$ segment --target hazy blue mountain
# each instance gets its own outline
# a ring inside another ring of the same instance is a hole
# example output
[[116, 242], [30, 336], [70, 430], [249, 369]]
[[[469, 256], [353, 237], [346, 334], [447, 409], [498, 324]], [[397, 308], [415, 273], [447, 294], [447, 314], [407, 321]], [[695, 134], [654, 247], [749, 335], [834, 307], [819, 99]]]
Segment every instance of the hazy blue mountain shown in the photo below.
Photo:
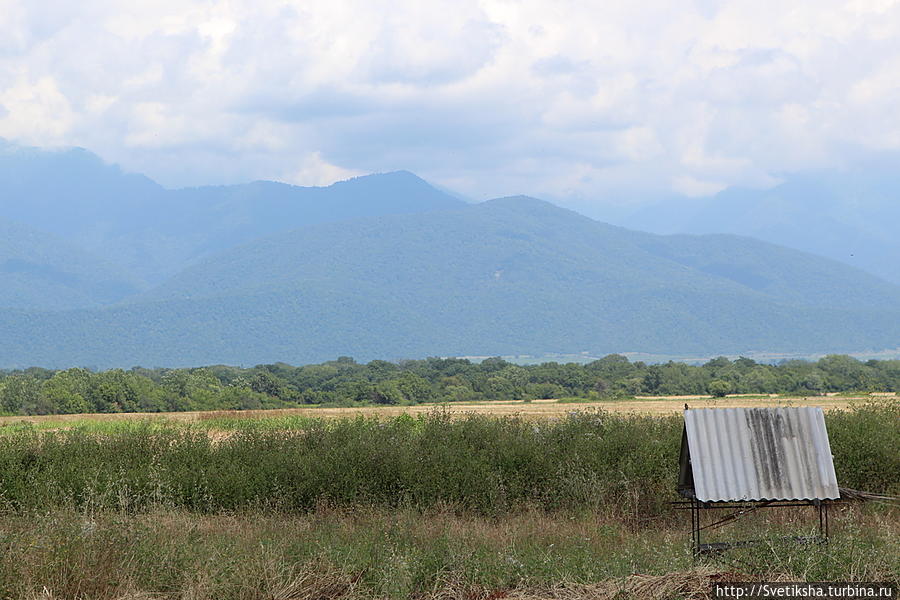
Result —
[[407, 171], [361, 177], [322, 188], [301, 187], [272, 182], [167, 190], [142, 175], [128, 174], [81, 148], [53, 151], [21, 147], [0, 141], [0, 215], [59, 236], [100, 257], [120, 264], [142, 279], [155, 284], [215, 252], [265, 235], [306, 225], [368, 216], [425, 211], [460, 206], [465, 203], [435, 188]]
[[[462, 206], [463, 202], [437, 189], [407, 170], [354, 178], [324, 187], [299, 187], [281, 183], [262, 181], [241, 185], [206, 187], [177, 190], [170, 193], [169, 201], [182, 209], [182, 218], [177, 227], [169, 230], [181, 237], [197, 236], [195, 259], [262, 236], [303, 226], [373, 216], [425, 212]], [[195, 232], [203, 232], [201, 241]]]
[[835, 259], [866, 270], [895, 283], [900, 283], [900, 175], [872, 168], [864, 171], [828, 172], [790, 176], [784, 183], [768, 190], [728, 189], [711, 198], [699, 199], [670, 199], [643, 208], [629, 217], [618, 221], [629, 227], [660, 233], [735, 233], [799, 249]]
[[[167, 191], [144, 176], [127, 174], [84, 150], [46, 151], [0, 143], [0, 215], [0, 267], [0, 365], [109, 366], [321, 361], [348, 354], [362, 359], [454, 355], [636, 352], [701, 355], [755, 351], [814, 352], [876, 350], [900, 346], [900, 287], [842, 263], [737, 235], [654, 235], [611, 226], [534, 199], [515, 196], [472, 206], [406, 172], [361, 177], [324, 188], [305, 188], [269, 182]], [[894, 179], [841, 178], [795, 178], [768, 192], [729, 190], [714, 198], [644, 214], [644, 225], [678, 231], [738, 231], [814, 249], [889, 275], [896, 269], [894, 231], [900, 214], [891, 194]]]
[[360, 359], [448, 355], [643, 351], [658, 354], [738, 353], [759, 350], [794, 352], [844, 351], [896, 347], [900, 336], [900, 288], [837, 262], [737, 236], [657, 236], [606, 225], [538, 200], [518, 197], [426, 213], [373, 217], [310, 226], [256, 240], [220, 253], [119, 307], [41, 314], [25, 311], [0, 311], [0, 365], [179, 365], [284, 361], [301, 364], [350, 354]]
[[638, 244], [645, 250], [708, 274], [727, 279], [776, 299], [780, 302], [801, 306], [863, 310], [884, 310], [899, 309], [897, 292], [900, 287], [864, 271], [833, 260], [757, 240], [749, 237], [724, 234], [658, 236], [650, 234], [636, 234], [644, 237]]
[[49, 234], [1, 219], [0, 221], [0, 308], [60, 309], [93, 307], [116, 302], [139, 291], [139, 282], [122, 269], [90, 255], [72, 244]]

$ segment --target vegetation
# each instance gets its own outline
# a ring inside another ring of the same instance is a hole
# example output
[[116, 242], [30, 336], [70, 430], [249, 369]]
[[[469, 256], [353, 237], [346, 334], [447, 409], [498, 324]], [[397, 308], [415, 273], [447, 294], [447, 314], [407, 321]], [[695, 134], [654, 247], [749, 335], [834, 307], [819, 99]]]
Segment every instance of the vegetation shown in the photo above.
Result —
[[[789, 581], [897, 581], [900, 571], [896, 542], [900, 526], [892, 513], [851, 507], [833, 513], [831, 544], [803, 546], [772, 541], [765, 546], [740, 550], [702, 565], [693, 565], [687, 545], [689, 535], [687, 522], [657, 523], [638, 529], [589, 513], [548, 513], [530, 510], [489, 518], [440, 509], [425, 511], [366, 508], [350, 511], [321, 507], [311, 514], [298, 515], [246, 512], [238, 514], [202, 515], [164, 507], [133, 515], [116, 512], [54, 510], [35, 515], [4, 515], [2, 529], [4, 553], [0, 554], [0, 598], [120, 600], [289, 600], [386, 599], [453, 600], [498, 598], [580, 600], [643, 598], [650, 600], [707, 597], [712, 580]], [[764, 515], [766, 520], [741, 521], [726, 533], [740, 540], [759, 536], [760, 529], [774, 535], [811, 533], [816, 521], [809, 510]]]
[[[419, 417], [402, 416], [394, 419], [304, 419], [290, 429], [262, 427], [252, 420], [244, 428], [236, 418], [227, 432], [188, 425], [177, 426], [148, 422], [98, 433], [81, 430], [35, 431], [26, 426], [10, 429], [0, 439], [0, 500], [8, 510], [23, 511], [90, 507], [134, 511], [160, 505], [210, 513], [262, 508], [281, 511], [309, 511], [322, 504], [344, 507], [370, 506], [428, 508], [451, 506], [476, 514], [497, 515], [530, 506], [551, 510], [589, 510], [637, 524], [671, 514], [666, 501], [672, 499], [682, 424], [680, 417], [619, 416], [602, 412], [575, 412], [565, 419], [541, 422], [472, 415], [458, 419], [438, 411]], [[885, 493], [900, 493], [900, 403], [881, 402], [827, 415], [839, 480], [846, 487]]]
[[[681, 419], [575, 413], [560, 421], [530, 422], [515, 418], [471, 417], [451, 420], [439, 411], [420, 418], [272, 421], [231, 418], [224, 432], [218, 419], [191, 425], [121, 423], [100, 432], [80, 429], [40, 432], [24, 426], [9, 427], [0, 440], [0, 541], [0, 597], [122, 599], [425, 598], [603, 598], [624, 589], [641, 598], [695, 597], [708, 591], [711, 580], [895, 580], [900, 573], [895, 541], [899, 532], [896, 508], [850, 505], [832, 512], [832, 541], [827, 545], [798, 546], [777, 541], [784, 534], [812, 533], [818, 521], [809, 509], [780, 509], [747, 517], [718, 535], [742, 540], [766, 534], [764, 545], [740, 549], [697, 566], [690, 560], [686, 515], [672, 510]], [[826, 416], [841, 484], [896, 495], [900, 476], [900, 404], [881, 401]]]
[[762, 364], [743, 357], [733, 361], [720, 357], [698, 367], [674, 362], [663, 364], [632, 363], [622, 355], [611, 355], [585, 365], [552, 363], [521, 366], [494, 357], [477, 363], [465, 359], [439, 358], [393, 363], [378, 359], [362, 365], [347, 357], [321, 364], [293, 367], [282, 362], [245, 369], [220, 365], [190, 369], [139, 368], [96, 372], [81, 368], [56, 371], [38, 368], [0, 372], [0, 410], [8, 414], [53, 414], [281, 408], [308, 405], [392, 404], [397, 405], [437, 402], [482, 401], [574, 397], [602, 400], [636, 395], [773, 394], [813, 395], [825, 393], [900, 392], [900, 360], [862, 362], [848, 356], [831, 355], [814, 362], [794, 360], [777, 365]]

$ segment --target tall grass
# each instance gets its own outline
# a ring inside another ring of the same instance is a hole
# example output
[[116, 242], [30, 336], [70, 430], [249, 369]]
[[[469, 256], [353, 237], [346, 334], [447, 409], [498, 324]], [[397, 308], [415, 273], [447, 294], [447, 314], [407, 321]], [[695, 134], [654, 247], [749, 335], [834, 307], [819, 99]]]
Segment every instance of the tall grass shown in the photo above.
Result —
[[[591, 515], [570, 515], [533, 510], [487, 518], [438, 509], [429, 511], [369, 509], [347, 510], [320, 509], [307, 515], [283, 515], [254, 512], [237, 515], [202, 515], [175, 509], [156, 509], [136, 515], [109, 512], [93, 514], [67, 509], [36, 515], [11, 515], [1, 526], [4, 552], [0, 554], [0, 598], [247, 600], [364, 598], [479, 599], [507, 597], [520, 599], [555, 598], [574, 600], [633, 596], [615, 594], [639, 573], [643, 582], [658, 584], [690, 576], [695, 589], [636, 595], [643, 598], [703, 597], [709, 590], [709, 578], [828, 581], [837, 580], [885, 581], [900, 577], [900, 558], [895, 551], [899, 523], [877, 515], [847, 514], [836, 520], [832, 544], [803, 547], [769, 544], [731, 555], [728, 562], [709, 562], [698, 567], [691, 561], [686, 524], [629, 531], [617, 521]], [[779, 515], [772, 527], [797, 528], [796, 519]]]
[[[633, 524], [671, 514], [666, 502], [673, 498], [682, 424], [680, 417], [650, 417], [574, 411], [566, 419], [541, 422], [473, 415], [457, 419], [438, 411], [422, 417], [403, 416], [390, 420], [363, 418], [336, 420], [304, 419], [282, 429], [235, 421], [229, 430], [145, 423], [103, 432], [78, 430], [34, 431], [23, 429], [0, 437], [0, 510], [35, 511], [66, 507], [139, 511], [152, 506], [178, 507], [206, 513], [261, 508], [283, 511], [308, 511], [320, 506], [376, 506], [425, 508], [443, 505], [492, 516], [534, 505], [545, 509], [588, 510], [626, 518]], [[897, 403], [865, 405], [847, 413], [828, 413], [827, 420], [841, 485], [878, 492], [897, 493], [900, 480], [900, 421]]]
[[614, 416], [603, 413], [578, 413], [558, 422], [537, 424], [519, 419], [472, 416], [460, 419], [438, 412], [420, 418], [402, 417], [387, 421], [360, 417], [347, 420], [307, 420], [297, 429], [239, 428], [213, 435], [197, 427], [167, 427], [149, 424], [111, 434], [74, 430], [42, 432], [24, 430], [0, 437], [0, 502], [14, 510], [42, 510], [49, 507], [84, 506], [137, 510], [157, 503], [207, 512], [259, 507], [281, 510], [309, 510], [319, 505], [376, 505], [425, 507], [447, 504], [485, 514], [497, 514], [529, 503], [550, 508], [605, 507], [635, 515], [656, 512], [663, 507], [677, 455], [680, 432], [677, 419]]
[[[766, 534], [771, 543], [736, 550], [697, 567], [690, 560], [686, 515], [665, 504], [673, 497], [682, 419], [575, 412], [565, 419], [541, 422], [484, 416], [456, 418], [439, 412], [417, 418], [283, 421], [216, 419], [190, 425], [131, 423], [53, 431], [19, 428], [0, 437], [0, 598], [163, 599], [222, 600], [420, 598], [539, 598], [694, 597], [708, 593], [710, 577], [760, 580], [896, 580], [900, 575], [897, 508], [843, 506], [832, 512], [832, 537], [829, 545], [785, 546], [778, 536], [812, 533], [818, 523], [810, 508], [763, 511], [709, 534], [709, 539], [752, 539]], [[880, 403], [826, 416], [841, 485], [897, 494], [900, 468], [898, 404]]]
[[843, 486], [861, 490], [879, 492], [900, 496], [900, 403], [896, 400], [881, 400], [859, 405], [848, 411], [831, 411], [825, 417], [838, 481]]

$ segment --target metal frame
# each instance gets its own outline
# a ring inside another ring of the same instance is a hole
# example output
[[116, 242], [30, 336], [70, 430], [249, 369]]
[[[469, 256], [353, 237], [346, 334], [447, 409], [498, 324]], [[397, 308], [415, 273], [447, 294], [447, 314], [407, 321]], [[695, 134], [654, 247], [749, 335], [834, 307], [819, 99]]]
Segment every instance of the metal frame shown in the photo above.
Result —
[[[769, 508], [813, 506], [817, 508], [819, 523], [819, 536], [789, 537], [784, 539], [801, 543], [828, 543], [829, 535], [828, 506], [833, 502], [829, 500], [802, 500], [790, 501], [786, 500], [766, 501], [741, 501], [703, 502], [691, 497], [691, 499], [671, 502], [676, 510], [691, 510], [691, 529], [692, 551], [695, 558], [714, 552], [720, 552], [735, 547], [741, 547], [760, 543], [763, 540], [752, 540], [710, 543], [701, 543], [701, 531], [715, 529], [761, 508]], [[702, 525], [701, 510], [736, 509], [736, 511], [712, 523]]]

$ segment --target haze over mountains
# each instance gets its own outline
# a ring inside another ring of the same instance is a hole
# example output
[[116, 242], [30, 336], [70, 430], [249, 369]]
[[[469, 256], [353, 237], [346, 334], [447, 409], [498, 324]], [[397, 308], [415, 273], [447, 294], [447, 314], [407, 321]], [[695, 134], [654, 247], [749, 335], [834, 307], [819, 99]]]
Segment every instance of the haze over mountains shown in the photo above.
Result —
[[324, 188], [304, 188], [268, 182], [168, 191], [142, 176], [126, 174], [84, 150], [50, 152], [0, 144], [0, 255], [0, 366], [175, 366], [217, 363], [314, 362], [349, 354], [361, 360], [446, 355], [642, 352], [665, 354], [707, 354], [757, 351], [816, 352], [876, 350], [900, 347], [900, 287], [839, 262], [744, 237], [730, 235], [662, 236], [611, 226], [532, 198], [514, 197], [468, 205], [407, 172], [361, 177]]
[[900, 285], [900, 178], [895, 169], [873, 168], [865, 170], [797, 174], [786, 177], [784, 182], [768, 190], [729, 188], [710, 198], [674, 198], [652, 204], [616, 221], [623, 225], [657, 233], [734, 233], [792, 247], [838, 260], [871, 272]]
[[46, 151], [16, 146], [0, 140], [0, 209], [3, 217], [64, 238], [99, 256], [116, 261], [149, 286], [160, 282], [185, 267], [218, 251], [263, 235], [305, 225], [368, 216], [421, 211], [460, 205], [461, 201], [438, 191], [411, 173], [401, 172], [385, 177], [363, 178], [341, 182], [326, 188], [305, 188], [263, 181], [246, 184], [167, 190], [142, 175], [127, 174], [85, 150]]
[[126, 270], [85, 251], [75, 244], [51, 234], [0, 218], [0, 307], [10, 307], [44, 309], [61, 309], [77, 307], [88, 307], [111, 303], [138, 292], [141, 283]]

